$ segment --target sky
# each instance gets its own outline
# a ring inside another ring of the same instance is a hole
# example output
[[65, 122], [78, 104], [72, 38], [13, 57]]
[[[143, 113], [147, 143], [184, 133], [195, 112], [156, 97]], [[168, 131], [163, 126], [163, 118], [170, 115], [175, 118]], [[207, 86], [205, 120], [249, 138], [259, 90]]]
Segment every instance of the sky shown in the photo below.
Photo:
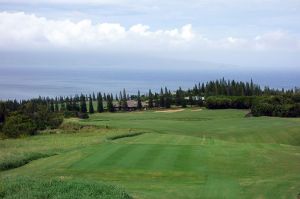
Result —
[[300, 71], [300, 0], [187, 0], [183, 1], [173, 0], [141, 0], [137, 1], [127, 0], [0, 0], [0, 68], [16, 67], [79, 68], [83, 66], [94, 68], [153, 69], [166, 70], [174, 69], [179, 70], [217, 70], [221, 67], [231, 70], [250, 71], [254, 70], [277, 71]]

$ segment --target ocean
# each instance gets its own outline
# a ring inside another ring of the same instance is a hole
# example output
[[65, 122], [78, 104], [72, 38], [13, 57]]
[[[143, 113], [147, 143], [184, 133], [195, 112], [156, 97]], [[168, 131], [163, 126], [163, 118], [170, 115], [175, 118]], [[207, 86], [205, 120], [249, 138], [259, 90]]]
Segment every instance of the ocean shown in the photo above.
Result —
[[178, 70], [174, 71], [168, 70], [143, 70], [107, 69], [86, 69], [40, 68], [3, 68], [2, 66], [0, 76], [0, 99], [4, 100], [9, 99], [26, 99], [41, 96], [48, 96], [52, 97], [59, 96], [71, 96], [82, 93], [86, 94], [100, 92], [118, 94], [124, 87], [129, 94], [136, 94], [139, 89], [142, 93], [146, 93], [150, 89], [153, 91], [159, 91], [161, 87], [167, 87], [171, 90], [175, 90], [180, 86], [184, 89], [191, 88], [196, 84], [222, 78], [228, 79], [232, 79], [240, 81], [249, 81], [253, 79], [254, 83], [260, 84], [262, 87], [267, 85], [273, 88], [280, 88], [291, 89], [295, 87], [300, 87], [300, 74], [293, 72], [278, 72], [274, 71], [268, 72], [240, 72], [224, 71], [219, 72], [206, 70], [206, 71], [197, 70], [189, 71]]

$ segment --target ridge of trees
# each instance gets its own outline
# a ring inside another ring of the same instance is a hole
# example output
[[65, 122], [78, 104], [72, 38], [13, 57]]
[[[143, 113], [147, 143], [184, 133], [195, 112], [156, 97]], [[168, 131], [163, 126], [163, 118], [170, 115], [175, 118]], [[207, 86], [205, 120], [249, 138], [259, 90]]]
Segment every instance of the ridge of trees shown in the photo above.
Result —
[[55, 128], [61, 123], [63, 117], [78, 117], [83, 119], [89, 117], [88, 113], [92, 115], [95, 111], [99, 113], [106, 112], [115, 112], [117, 106], [123, 111], [128, 111], [128, 100], [132, 100], [136, 101], [136, 110], [142, 110], [146, 102], [149, 109], [158, 108], [169, 108], [173, 106], [182, 107], [205, 106], [210, 109], [222, 109], [226, 108], [245, 109], [251, 109], [251, 113], [256, 116], [300, 117], [300, 89], [297, 88], [288, 90], [280, 89], [272, 89], [268, 87], [261, 88], [259, 85], [253, 83], [253, 81], [247, 82], [228, 80], [223, 79], [203, 83], [195, 84], [193, 88], [185, 90], [180, 87], [176, 90], [172, 92], [166, 87], [161, 87], [159, 92], [154, 92], [150, 90], [145, 94], [141, 94], [139, 90], [137, 95], [129, 95], [124, 88], [114, 99], [113, 93], [94, 93], [87, 95], [82, 94], [73, 96], [64, 97], [62, 96], [53, 98], [47, 97], [39, 97], [38, 99], [24, 100], [19, 101], [15, 100], [0, 101], [0, 130], [10, 137], [17, 137], [22, 134], [33, 135], [39, 130], [47, 128]]

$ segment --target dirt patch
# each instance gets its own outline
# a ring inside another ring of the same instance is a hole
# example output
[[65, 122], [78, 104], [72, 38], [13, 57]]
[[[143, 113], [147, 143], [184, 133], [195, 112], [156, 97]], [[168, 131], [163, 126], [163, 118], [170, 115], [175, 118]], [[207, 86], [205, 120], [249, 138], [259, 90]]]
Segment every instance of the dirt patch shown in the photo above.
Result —
[[196, 112], [204, 110], [202, 109], [195, 109], [190, 111], [195, 112]]
[[157, 111], [154, 112], [158, 113], [169, 113], [180, 112], [184, 110], [185, 109], [174, 109], [172, 110], [167, 110]]

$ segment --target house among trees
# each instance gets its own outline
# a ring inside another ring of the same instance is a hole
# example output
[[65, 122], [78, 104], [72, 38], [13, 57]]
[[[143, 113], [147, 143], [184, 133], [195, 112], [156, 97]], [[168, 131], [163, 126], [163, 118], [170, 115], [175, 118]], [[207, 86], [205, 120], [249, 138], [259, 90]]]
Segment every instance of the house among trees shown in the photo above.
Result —
[[140, 108], [139, 106], [139, 102], [136, 100], [128, 100], [126, 101], [127, 105], [125, 108], [121, 106], [123, 105], [119, 102], [118, 101], [113, 103], [114, 107], [115, 110], [118, 111], [124, 110], [131, 111], [135, 111], [140, 109], [140, 110], [149, 108], [148, 107], [148, 103], [146, 102], [141, 102]]
[[[205, 97], [199, 96], [192, 96], [192, 99], [196, 101], [200, 100], [204, 101], [205, 99]], [[185, 100], [189, 100], [190, 99], [189, 95], [188, 97], [184, 97]]]

